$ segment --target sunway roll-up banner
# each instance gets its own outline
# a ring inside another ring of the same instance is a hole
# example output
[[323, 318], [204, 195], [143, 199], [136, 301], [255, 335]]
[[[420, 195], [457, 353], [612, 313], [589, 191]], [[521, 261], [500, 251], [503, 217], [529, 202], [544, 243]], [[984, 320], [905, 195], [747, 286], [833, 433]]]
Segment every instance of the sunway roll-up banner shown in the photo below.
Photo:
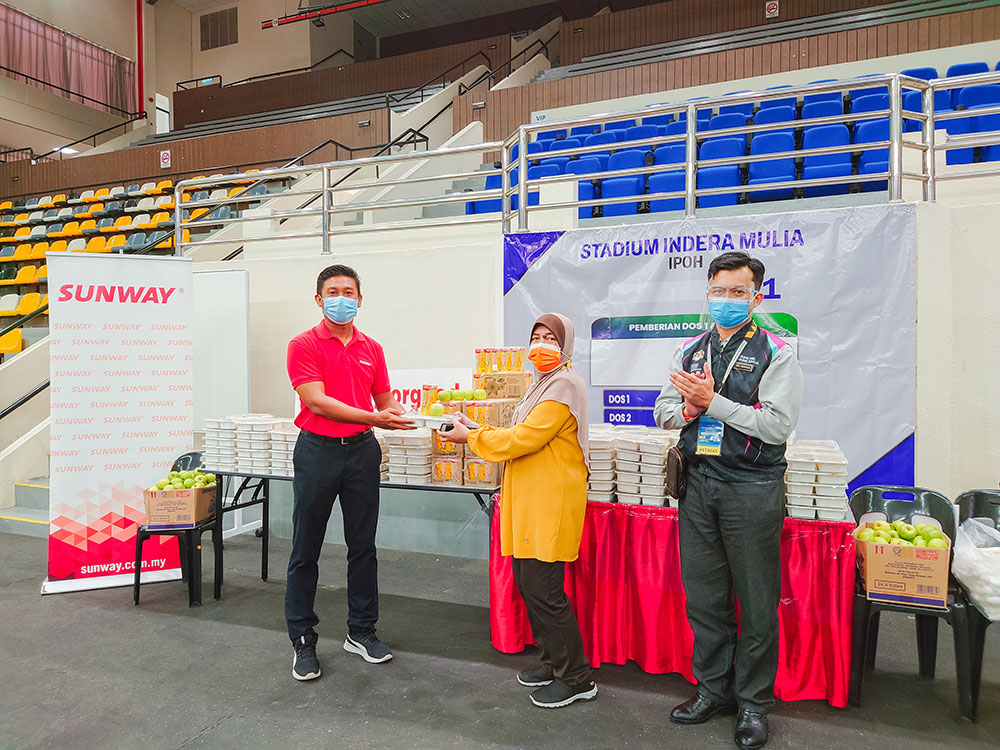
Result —
[[[143, 491], [168, 473], [176, 457], [191, 449], [193, 432], [192, 262], [186, 258], [58, 253], [47, 255], [50, 296], [50, 380], [51, 422], [49, 563], [42, 593], [56, 593], [131, 584], [134, 570], [136, 530], [145, 520]], [[143, 545], [142, 581], [159, 581], [180, 578], [177, 540], [170, 536], [154, 536]]]
[[724, 218], [701, 219], [555, 232], [510, 234], [505, 237], [504, 331], [507, 345], [525, 345], [533, 321], [543, 312], [562, 312], [574, 321], [577, 333], [573, 363], [589, 386], [591, 421], [652, 426], [652, 404], [664, 384], [677, 346], [710, 327], [705, 300], [708, 268], [713, 258], [726, 251], [743, 250], [762, 260], [767, 270], [758, 323], [792, 344], [804, 372], [804, 399], [796, 437], [837, 440], [846, 453], [853, 486], [868, 483], [912, 485], [915, 408], [915, 214], [913, 205], [900, 204]]

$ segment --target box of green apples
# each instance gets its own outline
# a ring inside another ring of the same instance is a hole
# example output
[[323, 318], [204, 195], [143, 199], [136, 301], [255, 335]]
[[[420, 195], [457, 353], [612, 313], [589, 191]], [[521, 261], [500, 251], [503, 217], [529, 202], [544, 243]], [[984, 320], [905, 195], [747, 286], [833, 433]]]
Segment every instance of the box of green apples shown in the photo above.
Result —
[[868, 600], [940, 608], [947, 607], [948, 580], [950, 564], [951, 540], [935, 525], [922, 523], [912, 524], [904, 520], [898, 520], [892, 523], [885, 521], [867, 522], [859, 526], [854, 533], [857, 549], [858, 561]]
[[152, 531], [157, 530], [168, 530], [192, 528], [212, 516], [215, 510], [217, 483], [215, 475], [207, 472], [200, 469], [170, 472], [167, 477], [148, 488], [144, 493], [148, 529]]

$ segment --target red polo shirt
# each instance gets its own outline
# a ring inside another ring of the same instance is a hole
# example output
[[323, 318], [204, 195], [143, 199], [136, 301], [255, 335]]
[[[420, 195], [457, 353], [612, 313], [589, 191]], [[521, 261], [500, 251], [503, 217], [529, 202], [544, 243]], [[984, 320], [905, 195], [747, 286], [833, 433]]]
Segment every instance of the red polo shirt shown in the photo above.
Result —
[[[325, 323], [321, 322], [316, 326], [290, 340], [287, 352], [287, 369], [293, 389], [307, 382], [322, 382], [325, 394], [355, 408], [374, 412], [372, 395], [389, 392], [390, 386], [385, 357], [381, 345], [355, 327], [352, 339], [346, 346], [330, 332]], [[369, 428], [365, 425], [336, 422], [315, 414], [304, 405], [294, 423], [302, 429], [316, 434], [333, 437], [346, 437], [358, 434]]]

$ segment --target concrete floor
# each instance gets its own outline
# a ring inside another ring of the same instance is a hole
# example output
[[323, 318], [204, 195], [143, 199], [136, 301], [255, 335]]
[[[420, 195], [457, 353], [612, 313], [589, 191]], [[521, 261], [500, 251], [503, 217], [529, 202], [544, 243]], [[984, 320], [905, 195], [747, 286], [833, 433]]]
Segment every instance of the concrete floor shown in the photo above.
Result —
[[[677, 675], [645, 675], [633, 665], [604, 667], [596, 673], [601, 693], [595, 702], [552, 712], [534, 708], [513, 678], [517, 670], [533, 664], [534, 654], [501, 655], [489, 646], [486, 565], [480, 561], [401, 552], [382, 552], [380, 635], [395, 649], [394, 661], [371, 666], [341, 649], [346, 615], [343, 548], [327, 548], [319, 597], [322, 679], [299, 684], [290, 677], [291, 654], [282, 615], [284, 565], [289, 543], [276, 539], [271, 553], [272, 581], [259, 581], [259, 540], [245, 536], [227, 542], [225, 588], [220, 603], [210, 599], [211, 570], [205, 573], [205, 606], [188, 609], [184, 584], [174, 582], [145, 586], [141, 606], [133, 607], [129, 588], [44, 597], [38, 595], [46, 560], [45, 540], [3, 533], [0, 542], [0, 748], [361, 748], [683, 748], [732, 747], [733, 718], [723, 716], [697, 728], [670, 725], [669, 708], [692, 695], [692, 687]], [[819, 702], [780, 704], [772, 715], [772, 748], [996, 748], [1000, 735], [1000, 628], [988, 634], [979, 725], [958, 720], [950, 629], [942, 627], [936, 681], [916, 677], [914, 623], [899, 615], [883, 617], [878, 666], [867, 678], [865, 708], [837, 710]]]

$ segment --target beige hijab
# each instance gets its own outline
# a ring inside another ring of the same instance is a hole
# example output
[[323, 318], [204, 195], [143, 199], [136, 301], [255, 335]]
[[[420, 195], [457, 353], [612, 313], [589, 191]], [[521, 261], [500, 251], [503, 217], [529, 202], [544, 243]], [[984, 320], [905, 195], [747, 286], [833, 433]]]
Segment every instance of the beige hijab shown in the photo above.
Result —
[[575, 337], [575, 330], [572, 322], [565, 316], [555, 313], [541, 315], [533, 325], [532, 332], [540, 325], [547, 327], [554, 333], [566, 362], [561, 366], [549, 373], [541, 374], [515, 409], [514, 422], [519, 423], [525, 420], [533, 408], [543, 401], [554, 401], [566, 405], [577, 422], [577, 435], [584, 459], [589, 471], [589, 403], [585, 383], [569, 362], [573, 352]]

